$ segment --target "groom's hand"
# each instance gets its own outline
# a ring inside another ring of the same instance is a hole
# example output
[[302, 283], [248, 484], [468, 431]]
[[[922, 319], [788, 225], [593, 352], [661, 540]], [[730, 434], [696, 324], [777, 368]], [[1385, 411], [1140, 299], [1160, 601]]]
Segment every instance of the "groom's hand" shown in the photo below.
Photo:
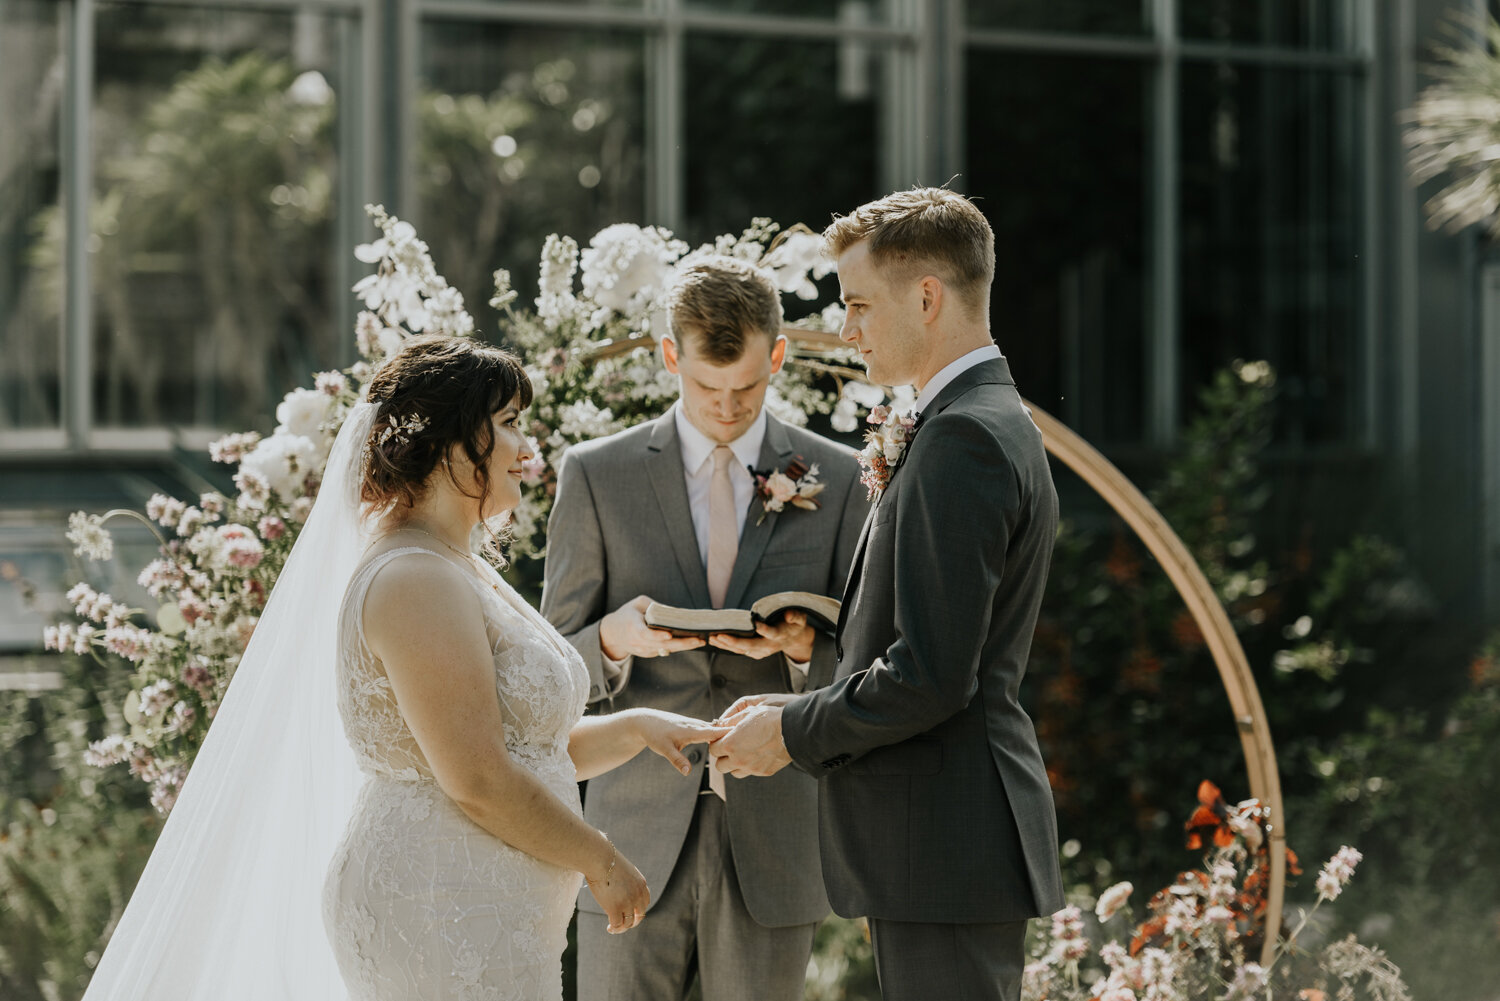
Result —
[[644, 613], [653, 601], [648, 595], [641, 595], [600, 619], [599, 638], [602, 653], [612, 661], [621, 661], [630, 656], [646, 658], [666, 656], [671, 653], [698, 648], [704, 645], [704, 639], [698, 636], [674, 637], [670, 632], [650, 628], [645, 624]]
[[792, 761], [782, 739], [781, 722], [782, 707], [778, 705], [757, 705], [736, 714], [736, 725], [728, 734], [709, 745], [710, 752], [714, 757], [713, 765], [720, 771], [738, 778], [773, 775]]
[[756, 637], [743, 637], [730, 634], [713, 634], [708, 638], [709, 644], [727, 651], [760, 660], [775, 653], [785, 653], [790, 659], [804, 664], [812, 659], [815, 630], [808, 624], [806, 613], [788, 610], [777, 623], [757, 622], [756, 629], [760, 635]]

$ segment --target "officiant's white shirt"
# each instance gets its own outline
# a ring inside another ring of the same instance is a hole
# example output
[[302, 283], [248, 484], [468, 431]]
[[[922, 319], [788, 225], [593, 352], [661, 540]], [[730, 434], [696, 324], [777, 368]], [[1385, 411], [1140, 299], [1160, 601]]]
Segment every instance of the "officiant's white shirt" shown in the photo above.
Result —
[[992, 344], [974, 350], [959, 357], [939, 371], [922, 390], [918, 397], [914, 412], [920, 415], [937, 395], [959, 375], [985, 361], [1004, 357], [997, 345]]
[[[710, 505], [709, 494], [713, 471], [712, 454], [717, 444], [690, 423], [679, 400], [673, 404], [673, 416], [679, 439], [690, 512], [701, 562], [706, 568], [710, 531]], [[759, 459], [767, 425], [767, 413], [763, 406], [757, 418], [742, 436], [729, 444], [735, 458], [729, 473], [734, 492], [737, 535], [742, 536], [755, 486], [750, 470]], [[633, 662], [633, 656], [616, 662], [600, 651], [605, 680], [613, 686], [619, 676], [627, 672]], [[801, 662], [784, 655], [786, 662], [791, 668], [794, 687], [800, 690], [808, 674], [811, 662]]]

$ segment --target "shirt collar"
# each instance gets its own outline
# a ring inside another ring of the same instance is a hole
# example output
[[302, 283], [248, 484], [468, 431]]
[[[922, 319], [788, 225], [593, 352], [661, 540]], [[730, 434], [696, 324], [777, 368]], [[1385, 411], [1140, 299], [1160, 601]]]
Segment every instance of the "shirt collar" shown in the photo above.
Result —
[[951, 362], [937, 373], [926, 385], [918, 397], [914, 412], [921, 413], [935, 399], [937, 395], [958, 376], [969, 369], [985, 361], [1003, 358], [998, 346], [991, 344], [968, 352]]
[[[689, 476], [696, 475], [703, 465], [711, 456], [716, 444], [693, 425], [686, 416], [680, 399], [674, 405], [674, 418], [680, 441], [684, 469]], [[763, 406], [756, 419], [742, 436], [729, 444], [738, 465], [753, 467], [759, 460], [767, 426], [767, 412]]]

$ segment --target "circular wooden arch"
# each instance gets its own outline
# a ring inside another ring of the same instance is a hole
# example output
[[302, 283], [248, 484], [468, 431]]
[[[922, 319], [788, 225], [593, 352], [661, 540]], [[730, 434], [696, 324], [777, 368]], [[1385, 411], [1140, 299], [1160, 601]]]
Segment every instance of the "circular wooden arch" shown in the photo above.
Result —
[[[1284, 904], [1286, 873], [1285, 828], [1279, 773], [1267, 717], [1245, 654], [1222, 603], [1185, 544], [1140, 490], [1106, 458], [1072, 430], [1044, 410], [1026, 402], [1042, 435], [1047, 452], [1085, 481], [1135, 533], [1171, 579], [1206, 642], [1228, 696], [1245, 759], [1251, 795], [1269, 810], [1268, 829], [1270, 870], [1262, 964], [1269, 965], [1273, 957]], [[784, 331], [793, 342], [818, 354], [844, 347], [832, 332], [785, 327]], [[639, 335], [599, 345], [590, 355], [598, 360], [654, 344], [649, 336]], [[836, 365], [821, 366], [841, 378], [862, 379], [862, 373]]]

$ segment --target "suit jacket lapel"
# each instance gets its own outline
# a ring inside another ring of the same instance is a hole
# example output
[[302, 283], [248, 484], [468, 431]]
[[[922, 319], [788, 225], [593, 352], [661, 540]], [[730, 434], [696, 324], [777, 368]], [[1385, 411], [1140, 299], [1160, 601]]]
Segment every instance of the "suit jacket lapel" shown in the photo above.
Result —
[[700, 557], [688, 500], [680, 444], [673, 411], [669, 411], [656, 420], [649, 441], [644, 464], [666, 526], [674, 555], [695, 607], [707, 608], [711, 605], [705, 571]]
[[[762, 497], [752, 494], [725, 598], [725, 607], [740, 607], [751, 577], [758, 566], [780, 516], [778, 512], [764, 512]], [[768, 413], [766, 430], [758, 460], [758, 468], [775, 469], [783, 467], [792, 457], [793, 448], [784, 426]]]
[[[1014, 384], [1007, 362], [1003, 357], [984, 361], [962, 372], [940, 392], [920, 414], [923, 422], [945, 409], [971, 388], [988, 383]], [[870, 530], [880, 505], [894, 478], [905, 464], [904, 460], [892, 473], [882, 494], [872, 503], [861, 533], [842, 596], [839, 619], [835, 632], [836, 643], [841, 650], [841, 639], [852, 597], [860, 580]], [[920, 437], [920, 432], [912, 440], [910, 447], [915, 447]]]

